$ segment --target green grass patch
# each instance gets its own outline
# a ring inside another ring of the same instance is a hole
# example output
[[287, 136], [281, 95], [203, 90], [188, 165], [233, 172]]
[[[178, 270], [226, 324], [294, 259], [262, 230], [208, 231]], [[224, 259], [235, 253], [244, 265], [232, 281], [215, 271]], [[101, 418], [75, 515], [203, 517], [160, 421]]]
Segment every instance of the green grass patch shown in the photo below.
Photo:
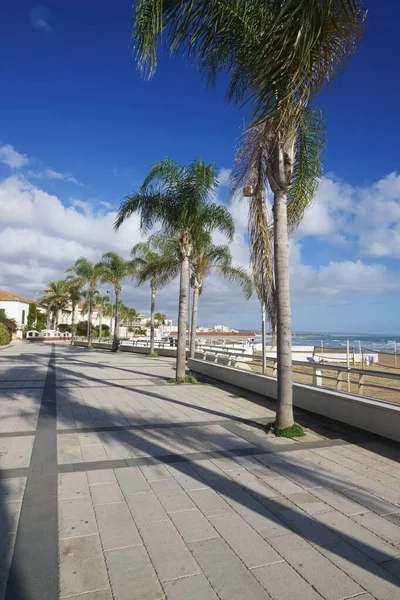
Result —
[[301, 425], [295, 423], [290, 427], [283, 429], [277, 429], [274, 422], [273, 422], [266, 425], [266, 431], [267, 433], [271, 432], [277, 437], [293, 438], [302, 437], [306, 434], [305, 433]]
[[197, 382], [196, 378], [194, 376], [190, 375], [186, 375], [183, 380], [177, 380], [176, 378], [172, 378], [167, 380], [167, 383], [172, 384], [196, 384]]
[[159, 358], [159, 356], [156, 352], [152, 352], [148, 354], [147, 357], [150, 358]]

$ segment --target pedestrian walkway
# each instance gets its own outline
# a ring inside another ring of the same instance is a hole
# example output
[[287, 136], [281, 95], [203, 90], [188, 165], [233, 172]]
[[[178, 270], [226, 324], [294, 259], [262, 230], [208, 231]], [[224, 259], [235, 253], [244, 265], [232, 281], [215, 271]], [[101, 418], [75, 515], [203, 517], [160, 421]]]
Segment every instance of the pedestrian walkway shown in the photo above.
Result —
[[399, 600], [400, 592], [400, 449], [368, 435], [350, 434], [317, 423], [302, 441], [268, 438], [260, 425], [273, 418], [273, 407], [251, 393], [221, 384], [169, 385], [166, 380], [173, 375], [173, 361], [165, 358], [151, 359], [131, 354], [84, 350], [58, 344], [32, 344], [19, 342], [0, 350], [0, 600], [53, 600], [64, 597], [74, 600], [330, 600]]

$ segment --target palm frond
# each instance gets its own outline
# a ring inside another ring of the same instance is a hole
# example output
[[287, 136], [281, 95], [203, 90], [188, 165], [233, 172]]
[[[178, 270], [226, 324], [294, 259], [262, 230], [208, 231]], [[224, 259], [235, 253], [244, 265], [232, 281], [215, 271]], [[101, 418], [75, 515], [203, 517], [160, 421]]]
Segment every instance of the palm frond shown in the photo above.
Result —
[[244, 295], [245, 295], [246, 299], [250, 298], [253, 292], [253, 284], [252, 279], [248, 272], [243, 268], [230, 265], [223, 265], [218, 268], [219, 273], [226, 279], [240, 286]]

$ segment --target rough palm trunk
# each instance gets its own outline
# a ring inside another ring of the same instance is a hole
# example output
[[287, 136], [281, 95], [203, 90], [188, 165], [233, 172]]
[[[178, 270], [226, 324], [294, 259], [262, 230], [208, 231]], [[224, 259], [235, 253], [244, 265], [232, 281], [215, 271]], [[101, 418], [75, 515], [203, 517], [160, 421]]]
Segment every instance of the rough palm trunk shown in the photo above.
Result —
[[151, 314], [150, 323], [151, 321], [150, 330], [150, 353], [155, 353], [155, 311], [156, 303], [155, 305], [156, 293], [156, 281], [153, 279], [151, 283]]
[[100, 307], [99, 314], [99, 341], [101, 341], [102, 337], [102, 317], [103, 317], [102, 313], [102, 309]]
[[276, 429], [284, 429], [293, 425], [292, 358], [292, 341], [290, 295], [289, 284], [289, 253], [287, 219], [287, 194], [279, 190], [274, 196], [274, 256], [277, 314], [277, 383], [278, 401], [276, 421]]
[[198, 280], [194, 277], [192, 282], [193, 292], [192, 318], [191, 323], [191, 328], [190, 351], [190, 358], [194, 358], [195, 353], [196, 335], [197, 326], [198, 310], [199, 294], [200, 286]]
[[57, 309], [55, 313], [55, 330], [58, 331], [59, 322], [60, 314], [60, 309]]
[[118, 350], [119, 335], [119, 290], [116, 286], [115, 291], [115, 309], [114, 330], [114, 334], [113, 338], [112, 351], [115, 352]]
[[88, 347], [89, 349], [92, 345], [92, 320], [93, 306], [94, 294], [94, 290], [90, 288], [89, 291], [89, 301], [88, 320], [87, 335], [88, 343]]
[[76, 304], [74, 303], [72, 303], [71, 322], [71, 344], [72, 346], [75, 338], [75, 314]]

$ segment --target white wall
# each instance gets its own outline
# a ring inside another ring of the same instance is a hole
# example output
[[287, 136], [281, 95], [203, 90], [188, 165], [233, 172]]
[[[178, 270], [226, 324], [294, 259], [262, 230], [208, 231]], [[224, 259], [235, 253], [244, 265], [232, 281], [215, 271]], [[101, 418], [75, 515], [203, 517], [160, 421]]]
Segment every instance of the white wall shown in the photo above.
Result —
[[[4, 309], [7, 317], [11, 319], [14, 319], [19, 327], [26, 325], [28, 315], [29, 307], [28, 303], [13, 301], [0, 301], [0, 309]], [[23, 311], [25, 312], [24, 324], [22, 321]]]

